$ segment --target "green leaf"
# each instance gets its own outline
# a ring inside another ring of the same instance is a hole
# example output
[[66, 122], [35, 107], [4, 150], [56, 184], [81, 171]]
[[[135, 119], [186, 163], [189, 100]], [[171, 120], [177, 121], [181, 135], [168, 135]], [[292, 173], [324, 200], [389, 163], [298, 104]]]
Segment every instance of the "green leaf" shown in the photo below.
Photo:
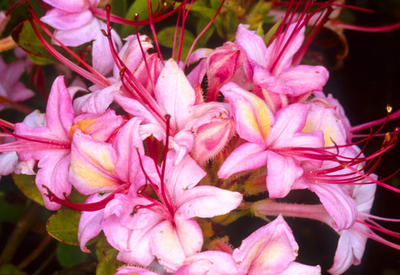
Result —
[[[140, 15], [139, 16], [139, 21], [142, 20], [148, 19], [148, 11], [147, 0], [135, 0], [131, 6], [129, 8], [124, 18], [130, 20], [134, 20], [136, 14]], [[127, 36], [135, 33], [135, 27], [131, 25], [123, 25], [122, 28], [121, 33], [121, 37], [125, 37]], [[159, 2], [158, 0], [151, 0], [153, 11], [154, 12]], [[139, 26], [139, 30], [140, 28], [142, 26]]]
[[80, 211], [78, 211], [67, 209], [61, 209], [56, 213], [51, 216], [47, 222], [46, 229], [49, 235], [58, 240], [64, 243], [72, 245], [79, 245], [78, 236], [78, 228], [80, 216]]
[[274, 34], [275, 34], [282, 22], [282, 18], [280, 18], [272, 27], [267, 33], [264, 38], [264, 42], [268, 45]]
[[[159, 43], [163, 46], [170, 48], [172, 48], [173, 44], [173, 40], [175, 32], [175, 28], [174, 26], [170, 26], [165, 28], [159, 32], [157, 36]], [[184, 34], [184, 36], [181, 53], [181, 60], [185, 60], [186, 57], [193, 43], [195, 38], [193, 34], [185, 29]], [[176, 53], [178, 50], [180, 37], [181, 29], [179, 26], [178, 30], [176, 42]]]
[[17, 267], [11, 264], [8, 263], [3, 265], [0, 268], [0, 274], [10, 274], [27, 275], [27, 273], [21, 270]]
[[73, 266], [84, 262], [87, 261], [90, 256], [91, 255], [83, 252], [82, 252], [78, 246], [73, 246], [60, 242], [59, 241], [56, 251], [57, 259], [60, 265], [64, 268], [72, 267]]
[[29, 21], [23, 22], [16, 28], [12, 31], [12, 36], [18, 45], [29, 53], [29, 58], [35, 63], [39, 65], [44, 65], [54, 63], [55, 59], [46, 49], [41, 42], [37, 37]]
[[[204, 46], [208, 42], [215, 30], [215, 28], [212, 24], [202, 36], [201, 36], [196, 45], [196, 48], [200, 48]], [[210, 21], [202, 18], [200, 19], [199, 19], [197, 23], [196, 30], [198, 34], [204, 29], [207, 24]]]
[[37, 187], [35, 183], [35, 175], [14, 174], [12, 174], [12, 177], [16, 185], [22, 192], [25, 196], [31, 199], [41, 205], [44, 206], [44, 202], [42, 196]]
[[114, 274], [116, 271], [123, 263], [118, 261], [116, 258], [118, 254], [118, 251], [111, 246], [107, 241], [104, 235], [97, 243], [96, 248], [96, 255], [98, 259], [98, 264], [96, 272], [96, 275], [105, 275]]
[[25, 210], [25, 206], [20, 204], [12, 204], [5, 200], [5, 194], [2, 192], [0, 192], [0, 222], [3, 222], [14, 223], [21, 217]]

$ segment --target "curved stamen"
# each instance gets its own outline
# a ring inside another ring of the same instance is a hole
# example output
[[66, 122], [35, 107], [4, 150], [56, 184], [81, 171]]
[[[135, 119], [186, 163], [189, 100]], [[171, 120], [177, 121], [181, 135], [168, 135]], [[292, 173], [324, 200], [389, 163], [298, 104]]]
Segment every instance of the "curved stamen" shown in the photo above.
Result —
[[61, 199], [56, 196], [47, 186], [43, 185], [41, 186], [47, 190], [47, 194], [45, 194], [49, 199], [51, 202], [55, 202], [62, 205], [75, 210], [90, 212], [96, 211], [104, 209], [108, 202], [112, 200], [115, 196], [115, 195], [119, 193], [125, 194], [129, 191], [130, 184], [123, 184], [122, 186], [115, 190], [102, 200], [97, 202], [91, 203], [76, 203], [72, 202], [65, 197], [65, 199]]

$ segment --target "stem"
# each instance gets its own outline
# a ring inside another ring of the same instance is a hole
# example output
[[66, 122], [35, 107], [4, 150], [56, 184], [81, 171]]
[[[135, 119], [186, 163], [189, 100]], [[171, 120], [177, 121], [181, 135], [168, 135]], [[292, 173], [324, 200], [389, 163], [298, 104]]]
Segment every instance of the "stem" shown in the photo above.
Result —
[[50, 242], [53, 239], [49, 236], [51, 235], [46, 235], [46, 236], [42, 241], [37, 247], [37, 248], [30, 253], [18, 266], [19, 269], [22, 270], [25, 268], [34, 260], [40, 255]]
[[22, 217], [18, 221], [15, 226], [13, 231], [10, 236], [0, 256], [0, 266], [11, 261], [19, 246], [24, 239], [25, 236], [29, 231], [36, 220], [41, 209], [42, 209], [40, 205], [36, 203], [32, 203]]

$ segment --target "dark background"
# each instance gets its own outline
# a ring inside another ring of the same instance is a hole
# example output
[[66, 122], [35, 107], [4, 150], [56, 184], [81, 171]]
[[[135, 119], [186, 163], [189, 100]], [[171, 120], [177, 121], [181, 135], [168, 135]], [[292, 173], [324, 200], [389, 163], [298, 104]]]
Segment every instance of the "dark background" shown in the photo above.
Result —
[[[385, 116], [385, 106], [390, 103], [394, 110], [400, 110], [400, 30], [382, 33], [371, 33], [346, 30], [344, 33], [347, 38], [349, 46], [349, 55], [337, 69], [331, 70], [331, 77], [325, 89], [325, 93], [331, 93], [340, 100], [352, 125], [358, 125]], [[356, 274], [377, 275], [400, 275], [400, 251], [399, 251], [368, 239], [366, 250], [360, 266], [350, 268], [345, 274], [350, 275]], [[357, 0], [355, 1], [347, 1], [347, 4], [368, 8], [374, 10], [373, 14], [362, 12], [353, 12], [355, 20], [353, 24], [364, 26], [382, 26], [400, 22], [400, 0]], [[376, 199], [371, 213], [375, 215], [394, 218], [400, 218], [400, 195], [379, 186], [376, 193]], [[377, 174], [382, 177], [389, 176], [400, 167], [400, 145], [397, 145], [393, 151], [388, 153], [376, 170]], [[400, 188], [400, 177], [398, 174], [386, 182]], [[388, 228], [400, 232], [400, 224], [386, 223], [380, 223]], [[396, 126], [400, 126], [399, 119], [394, 123], [390, 123], [385, 130], [390, 131]]]

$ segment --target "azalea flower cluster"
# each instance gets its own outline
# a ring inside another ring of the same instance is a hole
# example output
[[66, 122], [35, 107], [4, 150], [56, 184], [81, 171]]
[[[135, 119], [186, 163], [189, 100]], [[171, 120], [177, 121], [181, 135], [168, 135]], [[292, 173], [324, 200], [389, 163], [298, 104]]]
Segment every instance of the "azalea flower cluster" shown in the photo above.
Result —
[[[382, 146], [369, 156], [365, 156], [362, 144], [379, 137], [383, 126], [363, 138], [357, 138], [356, 132], [398, 117], [400, 112], [393, 112], [389, 106], [387, 118], [356, 127], [351, 126], [339, 102], [330, 95], [324, 95], [323, 88], [330, 75], [323, 66], [298, 65], [294, 55], [303, 52], [306, 26], [318, 14], [321, 27], [327, 17], [329, 4], [311, 13], [286, 14], [268, 41], [244, 25], [238, 26], [234, 42], [227, 42], [214, 49], [199, 49], [190, 54], [185, 62], [162, 58], [156, 39], [154, 46], [149, 37], [136, 33], [123, 39], [110, 26], [110, 21], [119, 19], [110, 13], [109, 7], [99, 8], [99, 0], [75, 1], [45, 0], [52, 8], [40, 19], [32, 13], [33, 29], [49, 51], [66, 65], [94, 83], [87, 89], [79, 79], [67, 87], [63, 76], [58, 76], [52, 85], [45, 114], [34, 111], [21, 122], [14, 124], [2, 121], [3, 136], [15, 139], [0, 145], [3, 175], [13, 173], [36, 174], [35, 183], [42, 195], [46, 209], [57, 210], [64, 206], [81, 211], [78, 235], [81, 250], [88, 253], [87, 243], [103, 232], [109, 244], [118, 251], [117, 259], [127, 264], [118, 270], [116, 274], [157, 274], [145, 268], [158, 266], [164, 272], [179, 274], [321, 274], [321, 267], [302, 264], [295, 261], [300, 249], [284, 217], [297, 217], [317, 220], [327, 224], [340, 235], [331, 274], [340, 274], [361, 261], [367, 238], [373, 239], [398, 249], [399, 245], [390, 242], [374, 233], [373, 228], [391, 235], [397, 235], [378, 226], [370, 212], [377, 184], [391, 189], [372, 173], [383, 154], [395, 145], [400, 128], [385, 134]], [[244, 239], [239, 248], [233, 248], [226, 238], [217, 238], [212, 231], [212, 224], [228, 224], [246, 214], [262, 218], [277, 217]], [[65, 59], [41, 35], [37, 27], [47, 30], [43, 22], [54, 28], [53, 44], [74, 47], [92, 41], [92, 66], [85, 64], [87, 70]], [[317, 195], [321, 204], [307, 205], [281, 201], [292, 191], [306, 188]], [[68, 198], [74, 191], [86, 195], [85, 203], [77, 203]], [[179, 8], [183, 18], [187, 15], [183, 3]], [[245, 201], [248, 196], [256, 196], [257, 200]]]

